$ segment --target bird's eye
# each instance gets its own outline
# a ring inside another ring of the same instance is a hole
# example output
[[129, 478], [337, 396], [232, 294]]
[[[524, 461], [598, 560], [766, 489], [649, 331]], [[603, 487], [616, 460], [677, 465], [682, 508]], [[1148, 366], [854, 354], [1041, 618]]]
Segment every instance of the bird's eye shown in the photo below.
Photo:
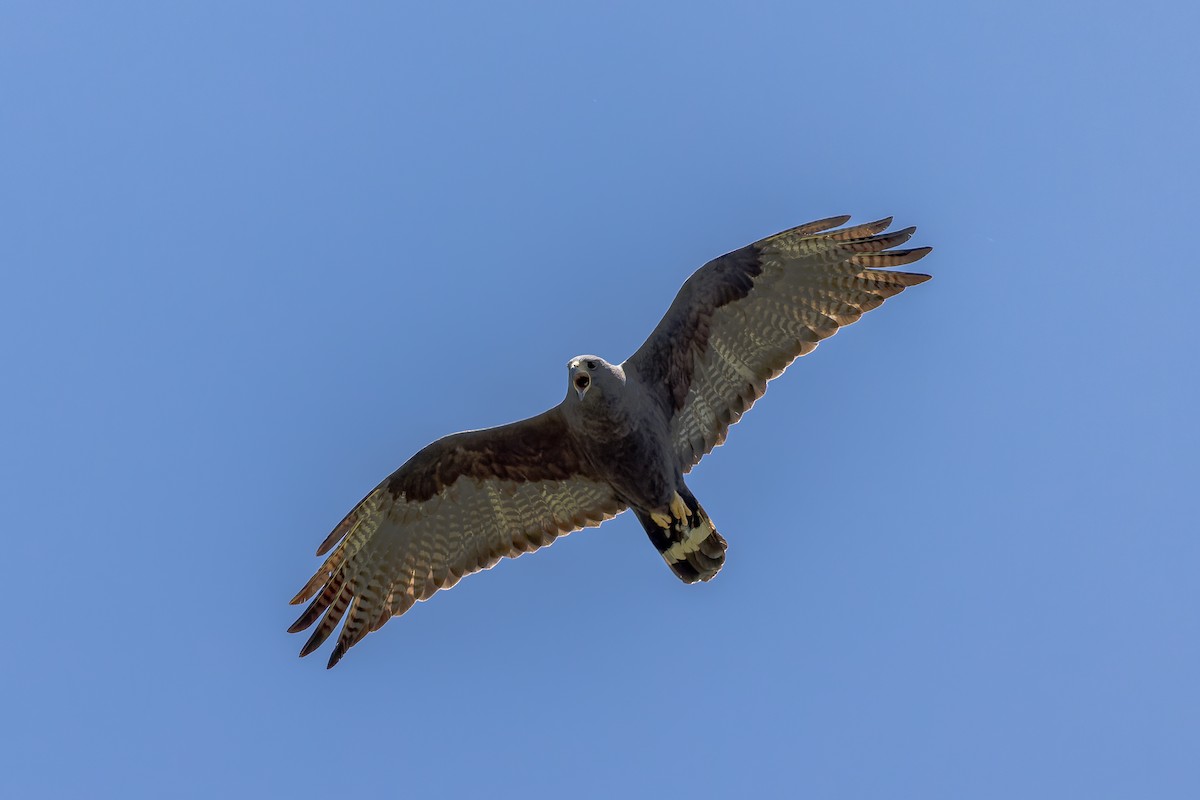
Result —
[[589, 359], [586, 363], [587, 368], [591, 370], [596, 368], [597, 365], [595, 361]]
[[574, 381], [575, 386], [581, 391], [587, 389], [590, 383], [589, 377], [585, 374], [578, 374]]

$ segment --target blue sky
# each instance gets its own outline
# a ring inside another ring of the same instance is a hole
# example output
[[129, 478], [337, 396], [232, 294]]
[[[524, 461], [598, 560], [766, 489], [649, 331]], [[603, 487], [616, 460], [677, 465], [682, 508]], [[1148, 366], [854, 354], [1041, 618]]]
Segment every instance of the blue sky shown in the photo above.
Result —
[[[1198, 172], [1194, 6], [1181, 4], [603, 4], [449, 4], [418, 10], [395, 4], [14, 4], [0, 10], [0, 332], [6, 389], [0, 396], [8, 635], [0, 670], [5, 727], [0, 792], [12, 797], [380, 796], [798, 796], [850, 798], [1197, 797], [1200, 729], [1200, 546], [1195, 523], [1199, 392], [1191, 293]], [[916, 225], [934, 280], [892, 301], [793, 366], [689, 482], [731, 544], [727, 567], [712, 584], [686, 587], [670, 575], [630, 516], [469, 579], [367, 638], [331, 673], [320, 656], [300, 661], [288, 600], [315, 568], [314, 547], [363, 493], [427, 442], [449, 432], [527, 417], [561, 400], [567, 358], [585, 351], [623, 360], [649, 332], [686, 276], [707, 259], [799, 222], [840, 213]]]

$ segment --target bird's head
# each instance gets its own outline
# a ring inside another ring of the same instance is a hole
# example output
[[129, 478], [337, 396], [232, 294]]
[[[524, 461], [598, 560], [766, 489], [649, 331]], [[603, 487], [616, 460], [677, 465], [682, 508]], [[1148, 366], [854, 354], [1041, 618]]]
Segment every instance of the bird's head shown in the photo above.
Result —
[[574, 394], [581, 403], [589, 397], [602, 396], [625, 384], [625, 376], [623, 370], [618, 366], [610, 364], [600, 357], [592, 355], [581, 355], [568, 362], [569, 378], [569, 386], [568, 395]]

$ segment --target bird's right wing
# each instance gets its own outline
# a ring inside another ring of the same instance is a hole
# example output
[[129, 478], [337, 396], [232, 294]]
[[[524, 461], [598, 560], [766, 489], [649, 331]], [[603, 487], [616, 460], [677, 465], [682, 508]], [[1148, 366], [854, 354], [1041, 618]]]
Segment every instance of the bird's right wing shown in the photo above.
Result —
[[928, 275], [881, 270], [914, 262], [932, 250], [928, 247], [893, 251], [912, 236], [914, 227], [883, 234], [891, 219], [830, 231], [850, 219], [842, 216], [805, 224], [757, 242], [710, 261], [687, 280], [662, 320], [639, 350], [625, 363], [656, 395], [670, 416], [672, 439], [686, 470], [724, 440], [729, 427], [765, 392], [767, 381], [779, 375], [796, 358], [814, 350], [818, 342], [905, 289], [930, 279]]
[[329, 668], [369, 632], [440, 590], [452, 587], [462, 576], [493, 566], [503, 557], [513, 558], [551, 543], [556, 538], [579, 528], [597, 525], [625, 509], [606, 484], [589, 477], [558, 408], [541, 415], [505, 426], [447, 436], [423, 449], [368, 495], [343, 520], [316, 551], [319, 556], [338, 545], [291, 603], [312, 602], [289, 630], [296, 633], [321, 620], [300, 653], [304, 656], [319, 648], [345, 616], [346, 621], [329, 660]]

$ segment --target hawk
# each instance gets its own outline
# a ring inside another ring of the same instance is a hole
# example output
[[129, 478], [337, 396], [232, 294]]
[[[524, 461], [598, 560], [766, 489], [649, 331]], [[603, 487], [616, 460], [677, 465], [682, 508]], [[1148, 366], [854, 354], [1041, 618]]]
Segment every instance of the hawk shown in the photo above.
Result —
[[837, 216], [793, 228], [709, 261], [688, 279], [646, 342], [622, 365], [592, 354], [570, 360], [564, 401], [540, 415], [506, 425], [445, 436], [419, 451], [354, 507], [317, 549], [317, 556], [332, 552], [291, 603], [311, 602], [289, 630], [295, 634], [317, 624], [300, 655], [312, 654], [345, 619], [327, 664], [331, 668], [368, 633], [472, 573], [535, 550], [574, 530], [597, 525], [631, 508], [669, 569], [685, 583], [711, 580], [724, 565], [727, 544], [683, 478], [712, 449], [793, 360], [814, 350], [819, 342], [903, 290], [930, 279], [928, 275], [887, 270], [922, 259], [932, 248], [894, 249], [908, 241], [916, 228], [887, 232], [891, 218], [843, 228], [850, 218]]

